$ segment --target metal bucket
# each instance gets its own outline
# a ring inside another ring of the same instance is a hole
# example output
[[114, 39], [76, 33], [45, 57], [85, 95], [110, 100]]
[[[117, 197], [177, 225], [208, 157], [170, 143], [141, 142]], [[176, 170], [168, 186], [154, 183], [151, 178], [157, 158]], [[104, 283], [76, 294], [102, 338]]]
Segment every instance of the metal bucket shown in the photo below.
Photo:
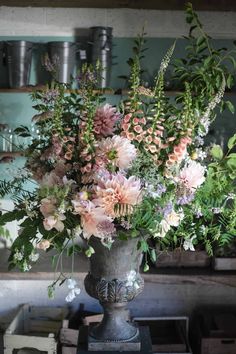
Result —
[[5, 49], [6, 63], [8, 67], [8, 72], [9, 84], [10, 88], [18, 88], [26, 86], [29, 84], [32, 55], [33, 43], [26, 41], [6, 41], [5, 44]]
[[101, 88], [105, 88], [109, 86], [110, 82], [111, 73], [112, 59], [112, 27], [102, 27], [98, 26], [96, 27], [91, 27], [91, 40], [90, 44], [92, 45], [91, 54], [91, 61], [93, 65], [97, 65], [96, 64], [98, 60], [100, 62], [101, 68], [100, 76], [98, 80], [98, 86]]
[[77, 43], [65, 41], [56, 41], [52, 42], [48, 42], [48, 49], [49, 57], [52, 62], [52, 63], [56, 61], [58, 63], [56, 73], [56, 79], [58, 82], [67, 84], [71, 82], [71, 78], [73, 75], [76, 62]]

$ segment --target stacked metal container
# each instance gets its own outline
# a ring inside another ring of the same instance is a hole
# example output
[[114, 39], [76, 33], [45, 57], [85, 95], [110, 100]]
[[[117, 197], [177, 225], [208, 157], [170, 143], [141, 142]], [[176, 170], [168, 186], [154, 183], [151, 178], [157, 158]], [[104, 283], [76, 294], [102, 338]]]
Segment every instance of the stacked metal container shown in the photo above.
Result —
[[109, 86], [110, 82], [111, 71], [112, 61], [112, 27], [95, 26], [97, 27], [91, 27], [91, 42], [90, 42], [92, 46], [91, 51], [91, 61], [94, 66], [99, 61], [101, 68], [100, 74], [98, 80], [98, 86], [101, 88], [105, 88]]

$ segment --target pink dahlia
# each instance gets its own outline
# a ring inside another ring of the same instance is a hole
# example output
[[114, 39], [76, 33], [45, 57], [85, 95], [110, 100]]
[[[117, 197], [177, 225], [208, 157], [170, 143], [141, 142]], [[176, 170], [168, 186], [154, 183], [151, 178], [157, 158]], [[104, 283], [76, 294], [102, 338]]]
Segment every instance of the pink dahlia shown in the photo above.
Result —
[[64, 214], [60, 214], [56, 215], [51, 215], [47, 217], [43, 220], [43, 223], [45, 230], [49, 231], [54, 228], [59, 232], [62, 232], [64, 229], [64, 225], [62, 221], [64, 221], [66, 218]]
[[63, 185], [63, 181], [62, 181], [61, 177], [60, 177], [56, 174], [54, 170], [52, 170], [52, 171], [45, 174], [40, 184], [43, 186], [52, 187], [56, 186], [61, 186]]
[[93, 235], [93, 236], [97, 237], [102, 238], [101, 228], [100, 227], [101, 223], [112, 223], [112, 219], [106, 215], [103, 208], [99, 206], [96, 206], [93, 202], [89, 201], [81, 201], [80, 198], [76, 197], [75, 198], [72, 202], [73, 207], [74, 205], [74, 212], [75, 214], [79, 214], [81, 218], [81, 225], [83, 229], [83, 236], [88, 239]]
[[200, 163], [191, 160], [180, 172], [179, 179], [180, 183], [186, 187], [187, 189], [194, 190], [198, 188], [205, 180], [204, 173], [205, 173], [205, 169]]
[[108, 164], [112, 164], [120, 169], [125, 169], [129, 168], [132, 162], [136, 156], [136, 148], [127, 138], [115, 135], [111, 138], [107, 138], [100, 141], [98, 145], [96, 152], [97, 159], [104, 161], [104, 165]]
[[[105, 179], [100, 181], [101, 183], [95, 188], [96, 198], [94, 201], [105, 209], [106, 213], [112, 217], [119, 216], [123, 216], [131, 213], [134, 206], [140, 203], [142, 199], [141, 188], [141, 184], [139, 179], [137, 179], [133, 176], [127, 178], [120, 173], [114, 174], [116, 175], [111, 175], [110, 179]], [[116, 210], [116, 206], [120, 206], [121, 207]]]
[[45, 218], [53, 214], [56, 210], [56, 204], [57, 202], [56, 198], [52, 197], [48, 196], [50, 197], [44, 198], [41, 201], [40, 210], [43, 215]]
[[98, 108], [95, 114], [94, 121], [94, 132], [98, 135], [104, 137], [105, 137], [109, 136], [113, 134], [115, 125], [118, 120], [120, 119], [121, 115], [117, 112], [115, 108], [108, 104], [105, 104], [105, 105]]

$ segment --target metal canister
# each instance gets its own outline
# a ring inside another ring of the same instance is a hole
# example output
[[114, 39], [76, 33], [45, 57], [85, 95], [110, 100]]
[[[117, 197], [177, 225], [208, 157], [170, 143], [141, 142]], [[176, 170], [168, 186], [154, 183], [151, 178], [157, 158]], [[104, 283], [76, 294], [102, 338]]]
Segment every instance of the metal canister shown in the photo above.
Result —
[[110, 82], [111, 71], [112, 61], [112, 27], [107, 27], [98, 26], [94, 27], [91, 27], [91, 43], [90, 41], [91, 47], [91, 62], [94, 66], [99, 61], [101, 68], [100, 75], [98, 81], [98, 86], [101, 88], [105, 88], [109, 86]]
[[8, 72], [9, 84], [10, 88], [18, 88], [26, 86], [29, 84], [32, 58], [33, 43], [31, 42], [21, 40], [17, 41], [9, 41], [5, 42], [5, 51], [6, 63], [8, 68]]
[[54, 41], [52, 42], [48, 42], [48, 51], [49, 57], [52, 63], [56, 63], [56, 78], [58, 82], [67, 84], [70, 83], [72, 77], [74, 72], [76, 61], [77, 43], [73, 42], [65, 41]]

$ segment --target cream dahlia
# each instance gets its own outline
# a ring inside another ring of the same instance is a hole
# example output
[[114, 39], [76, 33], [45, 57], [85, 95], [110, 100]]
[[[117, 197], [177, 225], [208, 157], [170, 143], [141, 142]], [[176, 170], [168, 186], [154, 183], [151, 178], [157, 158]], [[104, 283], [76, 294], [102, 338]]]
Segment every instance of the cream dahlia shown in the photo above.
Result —
[[186, 187], [186, 188], [194, 191], [196, 189], [205, 181], [204, 172], [205, 174], [205, 168], [199, 163], [195, 161], [191, 160], [180, 172], [179, 178], [179, 182]]
[[129, 168], [132, 162], [136, 156], [136, 148], [127, 138], [115, 135], [111, 138], [107, 138], [100, 141], [97, 146], [96, 155], [100, 165], [102, 160], [104, 167], [111, 164], [116, 167], [120, 169], [125, 169]]

